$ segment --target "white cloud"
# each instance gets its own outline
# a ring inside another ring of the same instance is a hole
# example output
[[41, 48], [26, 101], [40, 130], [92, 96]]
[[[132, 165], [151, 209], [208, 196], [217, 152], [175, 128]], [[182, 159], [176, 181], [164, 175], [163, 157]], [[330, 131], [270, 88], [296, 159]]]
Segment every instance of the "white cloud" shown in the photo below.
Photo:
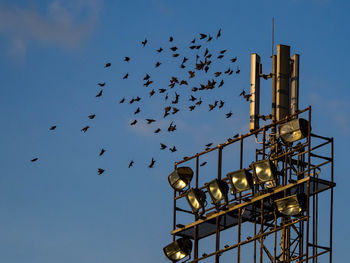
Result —
[[37, 9], [21, 8], [17, 6], [10, 6], [0, 5], [0, 33], [9, 37], [13, 45], [13, 52], [20, 54], [25, 54], [29, 42], [36, 42], [40, 44], [58, 46], [67, 49], [73, 49], [79, 46], [83, 40], [87, 38], [94, 29], [96, 25], [99, 6], [99, 0], [76, 0], [69, 2], [62, 0], [56, 0], [49, 3], [45, 11], [45, 14], [41, 14]]

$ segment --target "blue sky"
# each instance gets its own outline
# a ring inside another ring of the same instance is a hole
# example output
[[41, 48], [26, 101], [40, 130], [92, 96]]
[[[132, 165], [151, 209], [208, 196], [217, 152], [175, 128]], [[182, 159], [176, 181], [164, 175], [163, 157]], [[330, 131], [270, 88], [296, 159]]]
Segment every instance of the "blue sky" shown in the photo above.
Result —
[[[204, 145], [210, 142], [217, 144], [238, 133], [248, 133], [249, 105], [238, 95], [243, 89], [250, 90], [250, 54], [256, 52], [261, 56], [264, 73], [269, 73], [271, 66], [271, 18], [275, 17], [275, 44], [292, 45], [292, 52], [301, 55], [300, 74], [301, 109], [312, 104], [313, 131], [321, 135], [335, 137], [335, 175], [337, 186], [335, 193], [334, 262], [342, 262], [347, 253], [347, 237], [350, 233], [347, 218], [350, 214], [343, 208], [348, 207], [346, 186], [350, 183], [346, 172], [350, 127], [350, 95], [347, 77], [350, 37], [349, 30], [348, 1], [324, 0], [257, 1], [196, 1], [142, 0], [128, 1], [72, 0], [34, 1], [0, 0], [0, 64], [1, 80], [0, 113], [0, 158], [1, 162], [0, 189], [0, 259], [5, 263], [33, 262], [167, 262], [161, 248], [170, 242], [172, 193], [167, 180], [175, 161], [204, 150]], [[228, 79], [220, 90], [202, 95], [203, 105], [192, 112], [187, 111], [189, 93], [184, 92], [180, 100], [181, 111], [172, 117], [178, 127], [174, 134], [164, 133], [171, 119], [162, 120], [164, 98], [158, 93], [150, 99], [141, 79], [148, 72], [155, 81], [153, 89], [166, 88], [171, 75], [185, 76], [179, 67], [181, 58], [171, 58], [169, 35], [174, 36], [174, 44], [180, 48], [179, 52], [194, 60], [195, 53], [186, 48], [194, 37], [198, 40], [200, 32], [215, 36], [220, 27], [223, 36], [207, 45], [214, 54], [227, 48], [223, 62], [213, 65], [219, 71], [231, 66], [228, 57], [239, 57], [233, 68], [242, 70]], [[138, 106], [118, 103], [124, 96], [128, 100], [137, 95], [142, 97], [139, 122], [134, 128], [128, 124], [134, 120], [133, 113]], [[262, 86], [262, 112], [269, 114], [271, 83], [266, 80]], [[223, 109], [208, 112], [207, 104], [221, 98], [226, 102]], [[215, 172], [213, 158], [209, 160], [203, 181], [212, 180], [211, 169]], [[159, 150], [160, 141], [179, 150], [174, 153]], [[94, 97], [99, 91], [98, 82], [106, 82], [102, 98]], [[144, 118], [154, 118], [158, 121], [151, 125], [145, 124]], [[146, 168], [153, 156], [156, 160], [155, 168]], [[84, 134], [79, 130], [87, 124], [91, 128]], [[103, 176], [97, 176], [97, 168], [105, 169]], [[97, 155], [102, 147], [107, 150], [101, 158]], [[156, 60], [163, 63], [158, 69], [153, 68]], [[149, 40], [145, 48], [140, 47], [145, 37]], [[231, 109], [234, 115], [229, 119], [224, 117]], [[152, 131], [161, 126], [162, 132], [156, 135]], [[155, 52], [160, 46], [166, 50], [160, 54]], [[134, 167], [128, 169], [129, 160], [134, 160]], [[125, 56], [132, 58], [128, 64], [122, 60]], [[103, 68], [106, 62], [112, 62], [111, 68]], [[97, 117], [90, 121], [87, 116], [94, 113]], [[48, 131], [51, 125], [57, 125], [56, 131]], [[34, 163], [28, 161], [35, 157], [40, 159]], [[126, 80], [121, 79], [128, 72], [130, 77]]]

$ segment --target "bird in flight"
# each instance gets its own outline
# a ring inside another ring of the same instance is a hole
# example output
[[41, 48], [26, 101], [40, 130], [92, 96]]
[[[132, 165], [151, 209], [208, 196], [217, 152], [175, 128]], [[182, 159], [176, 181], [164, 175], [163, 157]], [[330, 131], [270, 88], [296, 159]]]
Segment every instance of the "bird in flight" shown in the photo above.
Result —
[[155, 50], [159, 53], [163, 51], [163, 49], [161, 47], [157, 50]]
[[30, 160], [32, 162], [36, 162], [38, 159], [39, 158], [34, 158]]
[[130, 74], [126, 73], [123, 78], [123, 79], [127, 79], [129, 75]]
[[125, 57], [124, 60], [124, 61], [129, 62], [130, 60], [130, 58], [129, 57]]
[[201, 167], [205, 166], [207, 163], [208, 162], [204, 162], [200, 164]]
[[156, 62], [155, 67], [156, 68], [160, 66], [161, 64], [161, 62]]
[[161, 147], [159, 148], [162, 150], [166, 149], [167, 147], [165, 144], [161, 143], [160, 142]]
[[173, 146], [173, 147], [168, 149], [172, 152], [176, 152], [177, 150], [175, 146]]
[[140, 111], [140, 107], [138, 107], [134, 113], [135, 115], [139, 113]]
[[101, 168], [98, 168], [98, 175], [102, 175], [100, 174], [104, 173], [105, 170]]
[[149, 124], [150, 124], [156, 121], [157, 120], [151, 119], [146, 119], [148, 125]]
[[55, 125], [53, 126], [51, 126], [49, 130], [55, 130], [57, 126]]
[[162, 130], [159, 128], [155, 130], [154, 133], [158, 133]]
[[82, 128], [81, 131], [85, 133], [90, 127], [88, 126], [86, 126]]
[[153, 167], [155, 163], [155, 161], [153, 157], [152, 158], [151, 162], [148, 167], [150, 168], [154, 168]]
[[87, 117], [90, 119], [94, 119], [96, 115], [94, 114], [90, 115]]
[[101, 91], [95, 96], [97, 97], [101, 97], [103, 92], [103, 89], [99, 90]]
[[226, 118], [230, 118], [232, 115], [232, 111], [231, 111], [227, 113], [226, 114]]
[[144, 48], [147, 43], [147, 39], [145, 37], [145, 40], [141, 42], [143, 46]]
[[109, 62], [105, 64], [105, 68], [112, 66], [111, 65], [111, 63]]
[[106, 150], [102, 148], [99, 154], [99, 156], [102, 156]]
[[128, 168], [132, 167], [134, 162], [135, 161], [131, 160], [128, 166]]
[[134, 121], [130, 123], [131, 126], [135, 125], [137, 122], [136, 118]]
[[99, 83], [97, 84], [101, 87], [105, 86], [106, 83], [104, 81], [103, 83]]
[[125, 102], [125, 97], [123, 97], [119, 102], [120, 104]]
[[221, 35], [221, 27], [217, 33], [216, 38], [218, 39]]

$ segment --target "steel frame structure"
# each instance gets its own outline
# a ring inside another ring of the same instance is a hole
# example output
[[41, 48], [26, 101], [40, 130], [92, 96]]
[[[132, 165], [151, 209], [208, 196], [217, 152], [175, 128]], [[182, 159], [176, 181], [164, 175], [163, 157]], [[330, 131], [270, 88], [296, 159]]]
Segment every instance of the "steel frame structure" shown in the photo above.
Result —
[[[241, 249], [249, 243], [252, 250], [248, 262], [285, 262], [308, 262], [317, 263], [321, 255], [328, 254], [329, 263], [332, 263], [333, 193], [335, 185], [333, 173], [334, 169], [333, 138], [328, 138], [311, 133], [311, 106], [251, 132], [175, 163], [175, 168], [195, 158], [195, 187], [205, 191], [205, 186], [199, 186], [199, 160], [201, 156], [213, 151], [217, 151], [217, 178], [228, 181], [227, 177], [222, 177], [222, 149], [238, 142], [240, 151], [240, 169], [244, 168], [243, 164], [244, 142], [251, 136], [262, 137], [262, 141], [256, 151], [255, 160], [271, 159], [279, 168], [279, 186], [269, 189], [256, 184], [251, 191], [237, 194], [234, 198], [230, 199], [226, 208], [218, 211], [213, 207], [206, 208], [206, 215], [200, 217], [196, 216], [193, 222], [184, 226], [177, 224], [178, 213], [193, 213], [177, 206], [179, 199], [184, 198], [186, 193], [174, 191], [173, 206], [173, 229], [171, 233], [173, 241], [178, 237], [186, 237], [192, 239], [194, 243], [194, 247], [190, 262], [197, 262], [211, 257], [215, 257], [215, 263], [219, 263], [221, 254], [231, 250], [236, 250], [236, 262], [240, 263], [248, 255], [242, 255]], [[279, 141], [276, 133], [278, 126], [288, 121], [306, 115], [308, 122], [308, 136], [295, 145], [286, 145]], [[280, 217], [276, 212], [273, 205], [273, 200], [299, 193], [306, 194], [306, 209], [301, 215], [293, 217]], [[324, 238], [319, 243], [319, 195], [322, 191], [330, 195], [329, 214], [329, 239], [326, 243]], [[220, 232], [233, 227], [237, 227], [237, 236], [232, 238], [237, 240], [230, 245], [220, 246]], [[215, 235], [215, 250], [199, 255], [199, 241], [204, 238]], [[250, 224], [254, 230], [254, 235], [243, 240], [242, 225]]]

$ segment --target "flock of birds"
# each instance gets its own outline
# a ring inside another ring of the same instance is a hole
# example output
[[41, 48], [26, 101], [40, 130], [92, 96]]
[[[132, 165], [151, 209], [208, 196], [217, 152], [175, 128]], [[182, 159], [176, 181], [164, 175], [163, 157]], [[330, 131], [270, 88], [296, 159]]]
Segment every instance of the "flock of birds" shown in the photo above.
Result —
[[[168, 105], [163, 110], [163, 118], [165, 119], [170, 115], [175, 115], [181, 110], [179, 106], [180, 96], [181, 92], [175, 89], [178, 87], [188, 87], [191, 80], [195, 78], [197, 74], [204, 73], [209, 76], [209, 71], [213, 60], [222, 61], [226, 54], [226, 49], [221, 50], [215, 55], [206, 47], [204, 51], [204, 44], [210, 42], [215, 38], [209, 34], [199, 33], [199, 40], [193, 39], [190, 43], [189, 49], [196, 51], [195, 59], [191, 60], [184, 55], [179, 66], [186, 72], [187, 78], [182, 79], [173, 75], [169, 81], [168, 88], [159, 88], [158, 91], [152, 87], [154, 81], [148, 72], [143, 78], [143, 86], [148, 89], [148, 97], [153, 97], [156, 93], [164, 95], [164, 99]], [[238, 57], [231, 57], [229, 60], [230, 66], [224, 71], [213, 72], [213, 75], [204, 82], [190, 88], [191, 95], [188, 99], [191, 105], [187, 106], [189, 111], [193, 111], [203, 104], [202, 98], [195, 95], [198, 91], [206, 91], [220, 88], [225, 84], [224, 79], [224, 75], [229, 76], [233, 74], [240, 74], [239, 66], [235, 66]], [[208, 104], [208, 111], [212, 111], [217, 108], [220, 109], [224, 107], [225, 101], [219, 99]], [[127, 99], [124, 97], [120, 99], [119, 104], [136, 104], [143, 99], [138, 96]], [[171, 54], [172, 57], [179, 57], [178, 47], [173, 44], [174, 39], [171, 35], [169, 39]], [[133, 113], [135, 119], [129, 124], [135, 127], [140, 120], [136, 118], [141, 111], [141, 107], [139, 105]], [[164, 150], [168, 148], [172, 153], [177, 151], [177, 146], [169, 147], [165, 143], [160, 143], [160, 150]], [[101, 88], [96, 95], [97, 99], [103, 96], [103, 87], [107, 84], [104, 82], [96, 84]], [[167, 129], [169, 133], [177, 131], [177, 127], [174, 121], [171, 121]], [[249, 101], [250, 95], [243, 90], [240, 94], [245, 100]], [[147, 118], [145, 120], [148, 125], [158, 122], [156, 119]], [[91, 126], [87, 125], [80, 129], [82, 133], [86, 133]], [[146, 48], [148, 43], [147, 37], [141, 43], [142, 48]], [[153, 156], [148, 167], [153, 168], [156, 161]], [[124, 62], [129, 63], [133, 60], [129, 56], [124, 56]], [[102, 168], [97, 168], [97, 174], [101, 175], [106, 171]], [[224, 114], [226, 118], [230, 118], [233, 114], [231, 110]], [[161, 66], [163, 62], [157, 61], [154, 66], [155, 69]], [[159, 47], [155, 52], [162, 53], [166, 48]], [[209, 143], [205, 145], [205, 150], [209, 150], [213, 143]], [[134, 160], [130, 160], [127, 168], [131, 168], [134, 164]], [[221, 28], [216, 34], [216, 39], [221, 38]], [[163, 130], [159, 127], [154, 130], [155, 135]], [[122, 78], [125, 80], [130, 77], [128, 71]], [[107, 151], [102, 148], [99, 153], [100, 157]], [[58, 126], [54, 125], [48, 129], [53, 132]], [[96, 114], [92, 114], [87, 117], [92, 120], [95, 118]], [[38, 156], [30, 160], [32, 163], [38, 161]], [[108, 68], [113, 65], [109, 62], [103, 67]], [[204, 166], [208, 162], [204, 162], [199, 165]], [[237, 134], [232, 137], [236, 138], [240, 135]], [[228, 142], [233, 138], [227, 138]], [[190, 61], [193, 64], [189, 65]]]

